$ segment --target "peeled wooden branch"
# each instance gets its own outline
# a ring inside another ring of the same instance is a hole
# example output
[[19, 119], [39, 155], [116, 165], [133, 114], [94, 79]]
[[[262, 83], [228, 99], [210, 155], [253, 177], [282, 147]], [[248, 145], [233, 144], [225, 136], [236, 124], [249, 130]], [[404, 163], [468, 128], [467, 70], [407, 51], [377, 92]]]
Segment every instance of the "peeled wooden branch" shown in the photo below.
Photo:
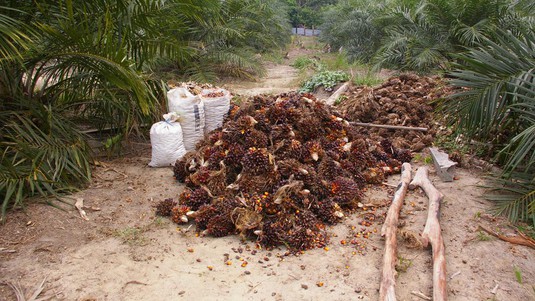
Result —
[[401, 180], [394, 195], [391, 205], [388, 211], [387, 216], [381, 230], [381, 236], [385, 236], [385, 253], [383, 259], [383, 265], [382, 280], [380, 286], [380, 300], [396, 301], [395, 288], [395, 274], [396, 276], [395, 266], [397, 258], [397, 242], [396, 235], [398, 224], [399, 215], [411, 178], [411, 173], [412, 169], [410, 163], [403, 163], [401, 170]]
[[535, 249], [535, 240], [531, 238], [520, 232], [519, 231], [520, 236], [506, 236], [499, 234], [496, 232], [488, 229], [480, 225], [479, 224], [479, 229], [501, 240], [514, 244], [527, 246], [532, 248]]
[[408, 130], [421, 131], [425, 132], [428, 131], [428, 128], [418, 127], [401, 126], [391, 125], [385, 125], [368, 123], [354, 122], [348, 122], [352, 125], [354, 125], [366, 127], [373, 127], [389, 129], [404, 130]]
[[425, 248], [431, 243], [433, 258], [433, 301], [440, 301], [447, 300], [447, 291], [445, 251], [444, 242], [441, 233], [441, 228], [439, 222], [439, 217], [440, 203], [444, 197], [442, 193], [435, 188], [428, 177], [428, 170], [425, 166], [419, 168], [413, 180], [410, 184], [410, 188], [413, 189], [417, 186], [421, 187], [429, 199], [428, 214], [427, 220], [422, 235], [422, 242]]
[[421, 292], [419, 291], [411, 291], [411, 294], [420, 298], [424, 300], [432, 300], [432, 298], [427, 296]]
[[325, 102], [330, 105], [334, 105], [334, 104], [339, 97], [348, 89], [350, 85], [350, 81], [348, 81], [338, 88]]

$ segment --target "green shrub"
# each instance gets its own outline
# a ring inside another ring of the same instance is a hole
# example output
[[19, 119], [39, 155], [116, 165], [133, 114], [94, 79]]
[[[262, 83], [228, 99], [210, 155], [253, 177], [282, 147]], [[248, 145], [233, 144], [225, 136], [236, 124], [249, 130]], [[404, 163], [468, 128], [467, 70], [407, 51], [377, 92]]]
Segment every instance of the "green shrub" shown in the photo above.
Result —
[[349, 80], [349, 76], [347, 73], [340, 71], [332, 71], [324, 70], [317, 73], [309, 80], [305, 82], [299, 92], [311, 92], [315, 91], [319, 87], [324, 87], [325, 91], [330, 91], [340, 82]]
[[317, 63], [317, 61], [308, 57], [302, 56], [301, 56], [297, 58], [296, 59], [291, 65], [293, 67], [302, 70], [311, 67], [315, 67]]

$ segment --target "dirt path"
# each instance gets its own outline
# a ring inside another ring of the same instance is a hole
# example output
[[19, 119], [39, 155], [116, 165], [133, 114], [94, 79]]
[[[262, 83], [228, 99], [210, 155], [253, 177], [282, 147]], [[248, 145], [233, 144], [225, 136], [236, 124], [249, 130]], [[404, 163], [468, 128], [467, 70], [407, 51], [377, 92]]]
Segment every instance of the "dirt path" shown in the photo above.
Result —
[[261, 94], [280, 94], [280, 93], [298, 89], [299, 87], [298, 70], [288, 65], [271, 63], [266, 66], [266, 76], [255, 82], [230, 82], [224, 85], [236, 94], [251, 96]]
[[247, 96], [252, 96], [262, 94], [278, 94], [299, 89], [300, 84], [299, 70], [291, 66], [295, 59], [301, 56], [312, 56], [317, 52], [311, 48], [299, 47], [292, 44], [291, 48], [280, 63], [269, 62], [265, 65], [266, 71], [266, 75], [256, 81], [229, 80], [222, 83], [224, 87], [228, 88], [230, 90], [235, 94]]

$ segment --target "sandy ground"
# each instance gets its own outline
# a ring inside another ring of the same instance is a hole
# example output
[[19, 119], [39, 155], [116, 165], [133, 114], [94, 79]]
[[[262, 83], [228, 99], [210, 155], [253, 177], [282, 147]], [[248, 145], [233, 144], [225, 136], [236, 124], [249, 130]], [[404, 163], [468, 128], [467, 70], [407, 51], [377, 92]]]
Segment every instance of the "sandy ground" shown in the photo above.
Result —
[[[89, 187], [71, 196], [68, 202], [73, 203], [76, 198], [83, 198], [86, 206], [99, 210], [86, 209], [89, 220], [83, 220], [73, 206], [54, 202], [60, 209], [44, 204], [42, 199], [31, 203], [23, 210], [11, 212], [6, 223], [0, 227], [0, 300], [17, 300], [8, 283], [17, 285], [30, 295], [44, 279], [42, 296], [52, 296], [52, 300], [320, 300], [378, 300], [384, 244], [379, 233], [387, 206], [371, 207], [347, 215], [341, 223], [328, 229], [331, 239], [328, 248], [311, 250], [298, 256], [286, 254], [285, 248], [266, 250], [258, 248], [253, 238], [242, 243], [238, 236], [219, 238], [197, 237], [194, 225], [177, 226], [166, 219], [155, 217], [153, 205], [168, 197], [178, 198], [183, 186], [175, 182], [171, 168], [152, 169], [146, 165], [150, 160], [150, 143], [136, 144], [133, 152], [116, 160], [104, 162], [94, 170], [94, 180]], [[478, 231], [478, 225], [513, 232], [507, 223], [488, 214], [491, 204], [481, 198], [482, 171], [458, 169], [456, 182], [444, 183], [431, 173], [432, 181], [445, 195], [441, 216], [441, 221], [446, 249], [449, 300], [535, 300], [535, 250], [497, 240]], [[424, 300], [410, 293], [417, 290], [428, 296], [432, 295], [432, 263], [430, 251], [415, 247], [414, 242], [400, 238], [397, 289], [398, 300]], [[238, 94], [278, 93], [296, 88], [297, 71], [286, 65], [268, 65], [268, 77], [253, 83], [236, 83], [230, 86]], [[423, 229], [427, 212], [427, 198], [420, 190], [408, 192], [401, 214], [402, 231], [418, 236]], [[380, 205], [388, 204], [393, 194], [392, 186], [381, 185], [368, 187], [365, 203]], [[397, 185], [399, 174], [388, 178], [390, 185]], [[371, 225], [363, 226], [362, 221], [369, 221]]]
[[[384, 244], [378, 233], [387, 207], [368, 208], [349, 215], [339, 224], [329, 228], [331, 239], [328, 249], [310, 250], [299, 256], [287, 255], [284, 248], [269, 250], [258, 249], [253, 239], [242, 243], [237, 235], [221, 238], [197, 237], [194, 226], [177, 226], [166, 219], [155, 217], [153, 205], [164, 198], [177, 197], [183, 187], [174, 181], [171, 168], [152, 169], [146, 166], [149, 161], [149, 145], [139, 153], [120, 160], [110, 161], [95, 169], [95, 180], [87, 189], [75, 194], [72, 198], [84, 198], [86, 206], [100, 209], [99, 211], [87, 210], [89, 221], [83, 220], [72, 206], [63, 206], [64, 211], [44, 204], [30, 204], [25, 211], [11, 212], [6, 224], [1, 226], [0, 245], [0, 281], [18, 283], [28, 291], [45, 278], [43, 296], [54, 295], [53, 300], [181, 300], [377, 300]], [[459, 169], [458, 180], [445, 184], [432, 174], [432, 180], [445, 195], [441, 215], [449, 280], [449, 300], [535, 300], [533, 286], [535, 282], [535, 250], [493, 239], [476, 231], [479, 224], [492, 228], [505, 227], [505, 223], [486, 214], [491, 205], [481, 199], [481, 174], [477, 171]], [[397, 289], [398, 300], [422, 300], [410, 293], [418, 290], [428, 296], [432, 294], [431, 256], [429, 250], [411, 249], [412, 242], [400, 239], [399, 257], [400, 261]], [[401, 212], [402, 230], [419, 235], [425, 223], [427, 200], [421, 191], [410, 191]], [[381, 185], [368, 188], [365, 203], [382, 204], [388, 203], [393, 193], [393, 187]], [[16, 300], [13, 291], [6, 285], [0, 285], [0, 300]], [[395, 185], [400, 180], [398, 175], [389, 178], [389, 183]], [[522, 284], [516, 280], [515, 269], [522, 274]], [[373, 221], [369, 227], [360, 225], [364, 220]], [[490, 293], [497, 284], [496, 295]]]
[[231, 81], [223, 85], [235, 94], [250, 96], [261, 94], [278, 94], [298, 89], [299, 82], [298, 77], [298, 70], [290, 66], [282, 64], [269, 63], [266, 67], [266, 76], [256, 81]]
[[262, 94], [278, 94], [299, 89], [300, 81], [299, 70], [291, 66], [295, 59], [301, 56], [311, 56], [315, 54], [317, 50], [312, 49], [310, 44], [308, 48], [304, 47], [298, 47], [293, 43], [282, 61], [278, 63], [272, 62], [267, 62], [265, 66], [266, 72], [265, 76], [254, 81], [247, 81], [236, 79], [227, 79], [222, 81], [221, 85], [231, 91], [234, 95], [252, 96]]

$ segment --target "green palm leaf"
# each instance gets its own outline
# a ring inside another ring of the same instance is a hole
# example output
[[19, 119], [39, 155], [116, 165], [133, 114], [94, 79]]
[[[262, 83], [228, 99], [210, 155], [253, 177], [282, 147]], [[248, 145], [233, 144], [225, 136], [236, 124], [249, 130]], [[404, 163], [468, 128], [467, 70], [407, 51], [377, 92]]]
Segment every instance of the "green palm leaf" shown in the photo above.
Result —
[[[472, 137], [483, 139], [497, 137], [502, 139], [497, 143], [505, 143], [502, 150], [499, 154], [505, 164], [505, 170], [509, 172], [514, 170], [522, 164], [525, 171], [529, 170], [533, 167], [534, 161], [535, 130], [534, 126], [535, 98], [535, 68], [535, 40], [532, 34], [525, 33], [524, 38], [517, 38], [510, 32], [501, 31], [495, 42], [486, 38], [479, 48], [470, 50], [467, 54], [458, 56], [460, 63], [455, 65], [458, 69], [450, 73], [455, 78], [451, 81], [452, 85], [469, 89], [452, 96], [452, 101], [447, 102], [450, 107], [445, 111], [460, 117], [454, 120], [462, 131]], [[498, 134], [504, 131], [508, 131], [508, 138]]]
[[515, 180], [491, 178], [492, 185], [487, 187], [496, 194], [485, 194], [486, 199], [493, 201], [496, 205], [495, 213], [504, 215], [513, 222], [524, 221], [531, 221], [535, 226], [535, 180], [531, 174], [515, 174]]
[[74, 125], [53, 111], [51, 107], [41, 106], [27, 103], [28, 107], [22, 103], [21, 109], [26, 108], [18, 112], [12, 111], [5, 111], [0, 114], [4, 125], [0, 133], [3, 138], [0, 146], [3, 151], [0, 158], [0, 195], [1, 205], [0, 220], [4, 220], [6, 211], [10, 207], [22, 207], [24, 198], [37, 194], [44, 196], [51, 195], [58, 196], [61, 192], [73, 190], [75, 186], [88, 182], [91, 176], [89, 149], [83, 136], [75, 129]]
[[455, 86], [462, 88], [463, 92], [453, 95], [451, 99], [446, 101], [442, 110], [452, 116], [456, 116], [450, 120], [458, 126], [459, 130], [470, 138], [481, 139], [492, 142], [501, 148], [496, 157], [503, 164], [504, 172], [500, 178], [494, 178], [490, 188], [496, 193], [484, 195], [488, 199], [497, 203], [496, 212], [505, 215], [512, 221], [535, 221], [535, 179], [533, 175], [535, 170], [535, 67], [535, 39], [533, 29], [524, 29], [518, 35], [510, 31], [498, 31], [493, 41], [486, 36], [477, 48], [469, 49], [467, 53], [458, 56], [459, 63], [455, 64], [456, 70], [449, 74], [455, 78], [450, 82]]
[[90, 179], [90, 150], [78, 129], [81, 124], [99, 128], [111, 127], [115, 129], [109, 142], [119, 143], [121, 138], [139, 130], [140, 126], [158, 120], [165, 107], [165, 88], [154, 70], [160, 61], [171, 62], [180, 68], [180, 72], [206, 79], [223, 74], [246, 77], [262, 74], [263, 68], [253, 54], [284, 46], [290, 35], [285, 8], [280, 1], [242, 0], [221, 1], [215, 0], [101, 0], [89, 1], [75, 0], [63, 1], [37, 0], [32, 2], [21, 1], [16, 9], [0, 7], [0, 160], [0, 199], [2, 220], [8, 208], [22, 206], [24, 198], [34, 195], [55, 195], [81, 185]]
[[30, 47], [31, 39], [28, 26], [22, 22], [7, 15], [6, 12], [13, 12], [22, 13], [21, 11], [8, 7], [0, 6], [0, 64], [4, 64], [7, 61], [17, 60], [21, 61], [23, 57], [23, 52], [27, 50]]

